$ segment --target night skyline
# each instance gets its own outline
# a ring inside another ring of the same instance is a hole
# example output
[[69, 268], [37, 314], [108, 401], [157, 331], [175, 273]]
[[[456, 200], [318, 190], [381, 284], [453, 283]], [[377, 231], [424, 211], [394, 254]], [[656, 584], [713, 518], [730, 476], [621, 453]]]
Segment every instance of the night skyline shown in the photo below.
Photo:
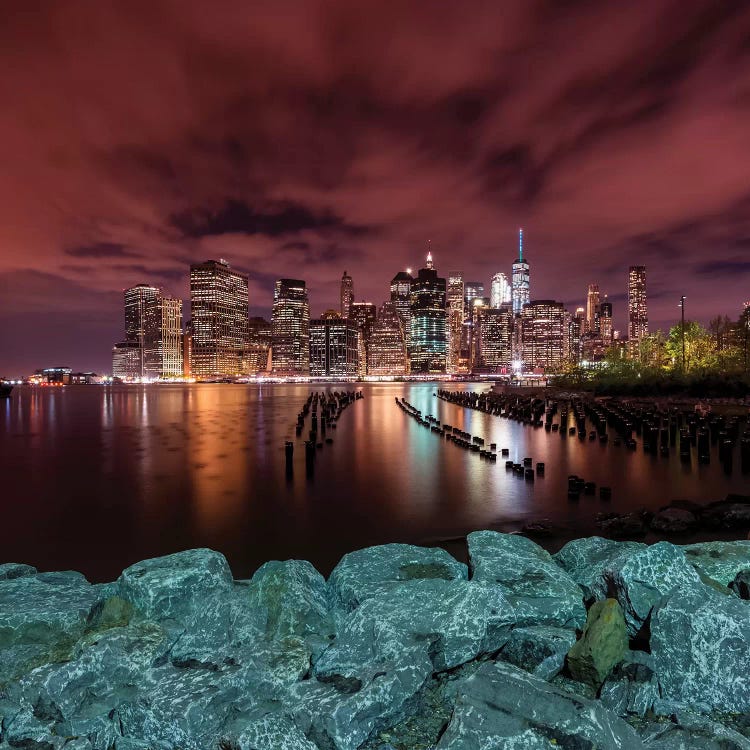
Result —
[[396, 271], [422, 266], [429, 242], [441, 276], [455, 268], [488, 286], [495, 272], [509, 273], [517, 252], [517, 229], [523, 225], [532, 281], [531, 299], [558, 299], [571, 309], [584, 304], [588, 285], [595, 282], [614, 305], [615, 328], [625, 331], [628, 266], [647, 266], [650, 329], [667, 328], [678, 320], [680, 294], [687, 294], [687, 317], [705, 322], [717, 313], [736, 317], [749, 296], [750, 196], [746, 182], [750, 125], [750, 10], [734, 4], [637, 3], [626, 7], [515, 3], [468, 12], [458, 4], [438, 4], [425, 16], [416, 5], [390, 9], [333, 3], [253, 6], [229, 3], [210, 16], [199, 3], [93, 4], [70, 2], [31, 10], [12, 2], [0, 12], [0, 82], [4, 117], [0, 118], [0, 316], [0, 374], [11, 375], [58, 363], [100, 372], [109, 370], [112, 343], [122, 330], [122, 289], [141, 282], [155, 284], [188, 301], [189, 264], [221, 257], [250, 278], [250, 314], [270, 317], [275, 279], [292, 276], [307, 281], [312, 315], [337, 306], [344, 268], [354, 279], [354, 299], [383, 303]]

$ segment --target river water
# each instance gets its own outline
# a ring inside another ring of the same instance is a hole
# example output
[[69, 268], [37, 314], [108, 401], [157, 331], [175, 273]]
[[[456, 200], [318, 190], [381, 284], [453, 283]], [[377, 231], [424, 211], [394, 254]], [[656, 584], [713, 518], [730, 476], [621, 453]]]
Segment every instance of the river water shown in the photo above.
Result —
[[[310, 391], [310, 385], [230, 385], [74, 386], [62, 388], [16, 388], [11, 399], [0, 402], [0, 495], [3, 528], [0, 561], [26, 562], [45, 570], [76, 569], [96, 581], [111, 580], [134, 561], [191, 547], [210, 547], [225, 553], [237, 578], [246, 578], [267, 559], [304, 558], [326, 573], [346, 551], [388, 541], [435, 543], [481, 528], [516, 529], [529, 520], [548, 518], [563, 529], [561, 538], [594, 534], [596, 513], [658, 507], [676, 498], [704, 502], [722, 498], [729, 492], [748, 492], [750, 481], [738, 471], [727, 477], [715, 457], [710, 466], [682, 465], [675, 449], [667, 459], [616, 445], [581, 441], [447, 403], [434, 397], [438, 384], [390, 383], [359, 385], [365, 396], [346, 409], [317, 458], [313, 478], [306, 477], [303, 437], [295, 438], [296, 416]], [[546, 463], [546, 474], [530, 484], [506, 471], [504, 459], [489, 463], [419, 426], [395, 405], [394, 397], [403, 397], [423, 412], [510, 450], [510, 458], [520, 462], [526, 456]], [[613, 489], [611, 501], [584, 496], [576, 503], [567, 499], [567, 476], [573, 473]], [[293, 477], [285, 474], [284, 441], [296, 441]], [[488, 384], [449, 385], [445, 387], [488, 390]], [[316, 390], [343, 390], [340, 384]]]

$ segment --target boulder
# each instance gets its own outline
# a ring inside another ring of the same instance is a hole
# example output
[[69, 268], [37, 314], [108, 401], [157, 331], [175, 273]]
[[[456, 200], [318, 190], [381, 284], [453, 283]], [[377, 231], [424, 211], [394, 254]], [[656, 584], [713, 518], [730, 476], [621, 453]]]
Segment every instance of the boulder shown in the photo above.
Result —
[[515, 609], [518, 625], [547, 625], [568, 628], [581, 627], [585, 620], [585, 611], [580, 588], [555, 562], [550, 554], [531, 540], [522, 536], [491, 531], [471, 532], [467, 538], [472, 580], [499, 584]]
[[589, 610], [582, 636], [570, 649], [567, 660], [569, 670], [574, 679], [598, 687], [611, 671], [613, 667], [623, 659], [628, 649], [627, 631], [622, 610], [618, 602], [612, 598], [594, 603]]
[[206, 598], [231, 591], [233, 584], [231, 572], [224, 556], [217, 552], [207, 549], [193, 549], [157, 558], [141, 561], [123, 571], [118, 580], [118, 592], [120, 597], [128, 601], [145, 616], [156, 621], [172, 619], [182, 622], [193, 616], [194, 612], [204, 606]]
[[739, 571], [745, 568], [750, 568], [750, 541], [743, 540], [739, 541], [719, 541], [703, 542], [682, 546], [687, 560], [695, 567], [707, 575], [725, 586], [729, 585]]
[[314, 667], [315, 682], [306, 681], [294, 694], [295, 704], [308, 711], [309, 731], [325, 737], [339, 750], [353, 750], [375, 731], [401, 721], [410, 702], [434, 672], [450, 669], [486, 654], [495, 654], [507, 641], [516, 616], [500, 587], [484, 582], [436, 579], [416, 579], [370, 596], [342, 623], [335, 641], [321, 654]]
[[235, 722], [231, 729], [225, 731], [217, 747], [241, 750], [305, 750], [318, 750], [317, 746], [307, 739], [290, 718], [282, 715], [269, 714], [260, 718], [248, 720], [242, 717]]
[[735, 597], [727, 597], [706, 586], [676, 590], [654, 609], [651, 620], [651, 651], [663, 701], [661, 710], [669, 714], [675, 704], [703, 711], [750, 712], [750, 603]]
[[729, 587], [736, 595], [745, 600], [750, 600], [750, 567], [739, 571], [733, 580], [729, 585]]
[[597, 520], [597, 525], [603, 532], [616, 539], [626, 539], [645, 536], [646, 532], [646, 524], [649, 519], [640, 513], [633, 512], [624, 514], [609, 514]]
[[692, 590], [703, 591], [707, 589], [696, 570], [688, 563], [681, 549], [667, 542], [660, 542], [636, 551], [625, 557], [619, 557], [605, 567], [603, 577], [608, 589], [620, 603], [624, 612], [629, 634], [633, 636], [637, 635], [647, 620], [653, 607], [665, 596], [676, 590], [682, 593]]
[[37, 573], [37, 569], [29, 565], [14, 563], [6, 563], [4, 564], [0, 564], [0, 581], [3, 581], [33, 575]]
[[100, 591], [78, 573], [64, 572], [23, 575], [0, 580], [0, 685], [25, 673], [42, 664], [66, 660], [76, 642], [83, 634], [92, 611], [100, 600]]
[[571, 541], [553, 556], [554, 561], [581, 587], [587, 600], [605, 599], [608, 595], [607, 584], [603, 576], [604, 569], [615, 565], [617, 560], [626, 558], [635, 552], [647, 548], [644, 543], [627, 541], [620, 542], [595, 536]]
[[485, 664], [461, 684], [452, 719], [435, 750], [469, 750], [475, 748], [511, 748], [519, 750], [546, 750], [551, 747], [576, 748], [595, 748], [599, 750], [640, 750], [643, 746], [639, 737], [627, 723], [609, 711], [599, 702], [571, 695], [509, 664], [499, 662]]
[[732, 728], [697, 714], [681, 711], [672, 716], [673, 721], [663, 722], [651, 722], [640, 731], [646, 750], [750, 750], [750, 739]]
[[674, 507], [668, 507], [657, 512], [651, 520], [650, 525], [652, 530], [666, 534], [677, 534], [684, 533], [696, 527], [698, 523], [697, 517], [690, 511], [686, 509]]
[[750, 505], [745, 502], [735, 502], [729, 499], [712, 503], [704, 508], [701, 515], [701, 522], [709, 528], [718, 529], [728, 529], [733, 531], [750, 526]]
[[620, 716], [633, 715], [644, 717], [652, 708], [659, 697], [658, 685], [654, 669], [653, 658], [650, 654], [640, 651], [628, 651], [623, 661], [614, 668], [601, 687], [599, 697], [605, 706]]
[[549, 680], [561, 671], [564, 665], [566, 655], [577, 639], [574, 630], [544, 626], [515, 627], [511, 632], [509, 640], [503, 648], [501, 654], [501, 659], [530, 672], [542, 679]]
[[331, 573], [328, 582], [332, 605], [345, 613], [350, 612], [369, 596], [409, 580], [431, 579], [446, 580], [464, 580], [468, 578], [466, 565], [459, 562], [442, 548], [428, 548], [396, 543], [365, 548], [345, 555]]

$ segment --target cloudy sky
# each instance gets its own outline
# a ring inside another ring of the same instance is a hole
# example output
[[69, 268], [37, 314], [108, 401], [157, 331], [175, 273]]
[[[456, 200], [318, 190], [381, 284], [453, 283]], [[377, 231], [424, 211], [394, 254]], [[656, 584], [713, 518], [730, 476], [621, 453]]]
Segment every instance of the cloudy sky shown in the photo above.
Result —
[[356, 298], [382, 302], [394, 272], [421, 263], [429, 241], [439, 271], [457, 270], [488, 285], [491, 273], [510, 270], [522, 224], [532, 273], [532, 298], [557, 298], [572, 306], [582, 304], [587, 284], [596, 281], [614, 302], [617, 327], [624, 326], [627, 265], [647, 265], [651, 324], [664, 327], [675, 321], [679, 294], [688, 294], [687, 315], [706, 321], [718, 312], [735, 317], [750, 294], [750, 4], [735, 2], [532, 2], [350, 2], [202, 2], [153, 0], [36, 2], [4, 0], [0, 13], [0, 374], [12, 375], [55, 363], [107, 372], [112, 343], [123, 336], [122, 289], [146, 281], [186, 297], [188, 263], [221, 256], [250, 276], [251, 312], [269, 315], [273, 279], [291, 275], [307, 279], [313, 315], [336, 303], [343, 269], [354, 277]]

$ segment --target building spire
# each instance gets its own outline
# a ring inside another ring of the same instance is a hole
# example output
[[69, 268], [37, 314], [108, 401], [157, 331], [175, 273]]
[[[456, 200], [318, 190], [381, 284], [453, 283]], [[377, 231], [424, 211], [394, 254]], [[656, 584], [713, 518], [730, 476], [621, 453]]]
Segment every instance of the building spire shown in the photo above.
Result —
[[426, 261], [426, 268], [432, 270], [434, 266], [431, 251], [430, 244], [431, 240], [428, 240], [428, 251]]
[[522, 261], [523, 259], [523, 231], [522, 227], [520, 228], [519, 229], [519, 260]]

